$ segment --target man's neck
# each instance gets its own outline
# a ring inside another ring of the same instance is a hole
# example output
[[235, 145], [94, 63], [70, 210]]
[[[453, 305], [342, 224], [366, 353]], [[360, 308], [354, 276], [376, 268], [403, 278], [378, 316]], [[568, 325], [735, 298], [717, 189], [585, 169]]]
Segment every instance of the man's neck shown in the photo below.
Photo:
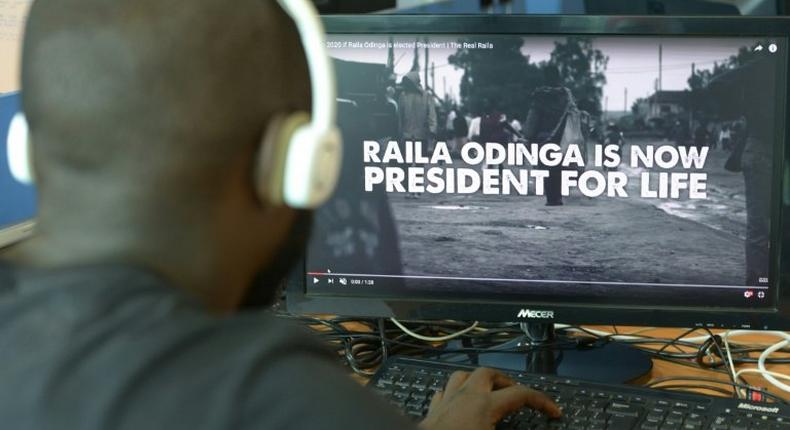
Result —
[[51, 221], [45, 216], [39, 218], [33, 237], [10, 249], [3, 257], [21, 265], [43, 269], [68, 267], [84, 265], [127, 264], [151, 270], [163, 276], [176, 287], [186, 290], [216, 312], [227, 312], [237, 307], [245, 286], [249, 282], [241, 272], [225, 270], [238, 266], [226, 260], [224, 252], [211, 240], [212, 230], [211, 225], [190, 221], [190, 225], [202, 225], [201, 229], [192, 232], [185, 224], [160, 218], [156, 227], [144, 222], [116, 219], [114, 223], [98, 222], [91, 223], [84, 219], [71, 221], [66, 215]]

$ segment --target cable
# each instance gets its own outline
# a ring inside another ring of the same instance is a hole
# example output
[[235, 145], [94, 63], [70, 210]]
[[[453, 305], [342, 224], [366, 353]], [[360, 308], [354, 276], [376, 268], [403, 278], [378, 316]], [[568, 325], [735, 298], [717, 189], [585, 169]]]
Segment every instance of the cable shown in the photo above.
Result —
[[736, 372], [736, 378], [740, 378], [742, 374], [747, 373], [759, 374], [760, 376], [767, 374], [779, 379], [790, 380], [790, 375], [783, 374], [778, 372], [770, 371], [767, 370], [765, 371], [758, 369], [754, 369], [751, 368], [747, 369], [742, 369]]
[[[729, 330], [719, 334], [721, 338], [728, 337], [726, 338], [748, 335], [774, 335], [781, 336], [784, 332], [775, 331], [741, 330]], [[579, 331], [584, 331], [590, 334], [595, 334], [599, 336], [611, 336], [615, 334], [601, 330], [584, 328], [562, 324], [556, 324], [554, 328], [561, 329], [571, 329]], [[699, 344], [705, 342], [710, 336], [706, 335], [704, 336], [699, 336], [679, 339], [680, 341]], [[615, 335], [615, 338], [619, 340], [624, 340], [632, 338], [637, 334], [656, 329], [655, 327], [649, 327], [627, 335]], [[774, 344], [758, 344], [754, 346], [762, 346], [767, 347]]]
[[[747, 335], [764, 335], [783, 336], [785, 333], [778, 331], [769, 331], [747, 330], [729, 330], [719, 334], [722, 338], [727, 337], [727, 338], [740, 336]], [[699, 336], [681, 340], [689, 342], [700, 343], [705, 341], [707, 337], [705, 336]], [[760, 346], [770, 346], [770, 344], [764, 344]]]
[[790, 386], [787, 385], [781, 382], [769, 373], [765, 366], [766, 359], [773, 353], [790, 345], [790, 335], [781, 332], [781, 336], [785, 339], [766, 349], [760, 356], [758, 360], [758, 369], [762, 372], [762, 375], [765, 379], [778, 388], [786, 392], [790, 392]]
[[[709, 335], [711, 340], [712, 338], [713, 344], [718, 352], [720, 357], [724, 360], [725, 364], [727, 363], [726, 357], [720, 345], [721, 337], [712, 333], [709, 328], [705, 328], [705, 330]], [[733, 372], [733, 374], [728, 374], [734, 387], [738, 384]], [[734, 388], [735, 397], [741, 398], [740, 391]], [[734, 369], [734, 366], [730, 361], [729, 366]]]
[[[667, 382], [686, 381], [690, 381], [710, 383], [729, 386], [735, 388], [742, 388], [761, 393], [762, 395], [780, 403], [787, 404], [787, 403], [784, 399], [765, 390], [742, 384], [719, 380], [711, 378], [688, 376], [690, 377], [667, 377], [654, 380], [645, 385], [644, 387], [660, 389], [663, 387], [657, 386]], [[735, 393], [727, 392], [727, 396], [731, 396]]]
[[[727, 337], [726, 335], [723, 339], [727, 356], [727, 360], [729, 363], [729, 369], [733, 382], [738, 383], [738, 377], [737, 377], [731, 352], [731, 351]], [[739, 398], [743, 399], [746, 394], [737, 389], [735, 389], [736, 393], [737, 393]]]
[[684, 337], [692, 333], [698, 329], [696, 328], [691, 328], [675, 338], [670, 342], [661, 347], [657, 352], [658, 355], [665, 351], [667, 347], [671, 345], [676, 347], [679, 351], [683, 352], [685, 352], [681, 350], [676, 346], [678, 341]]
[[[660, 344], [673, 343], [677, 350], [678, 345], [696, 349], [700, 348], [700, 343], [711, 345], [709, 335], [677, 339], [663, 339], [636, 335], [643, 330], [625, 335], [617, 335], [603, 331], [574, 326], [561, 325], [557, 324], [557, 329], [586, 333], [597, 337], [610, 339], [631, 345]], [[767, 347], [774, 344], [738, 345], [735, 350], [736, 343], [730, 342], [732, 353], [745, 354], [752, 352], [762, 352]], [[778, 334], [782, 332], [767, 332], [748, 330], [734, 330], [717, 335], [721, 338], [752, 334]], [[697, 354], [689, 353], [670, 353], [663, 350], [660, 355], [655, 356], [679, 358], [694, 358]], [[746, 356], [733, 357], [734, 364], [756, 364], [759, 359]], [[778, 364], [790, 364], [790, 358], [768, 358], [765, 363]], [[655, 350], [640, 348], [644, 351], [655, 355]], [[782, 352], [790, 352], [786, 347]], [[726, 356], [721, 356], [723, 361]]]
[[405, 333], [414, 338], [417, 339], [429, 342], [443, 342], [457, 338], [466, 334], [477, 328], [479, 322], [476, 321], [470, 326], [457, 332], [442, 336], [430, 337], [432, 336], [424, 336], [414, 332], [409, 329], [400, 322], [394, 318], [390, 318], [391, 323], [392, 322]]

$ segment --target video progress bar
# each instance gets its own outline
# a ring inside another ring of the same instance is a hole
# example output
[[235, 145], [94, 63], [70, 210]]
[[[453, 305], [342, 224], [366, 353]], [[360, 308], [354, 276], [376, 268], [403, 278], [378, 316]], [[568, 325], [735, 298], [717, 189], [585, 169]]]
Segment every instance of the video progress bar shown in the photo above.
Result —
[[723, 289], [735, 289], [742, 290], [746, 289], [765, 290], [770, 288], [767, 286], [747, 286], [725, 285], [680, 284], [670, 284], [626, 282], [586, 281], [554, 280], [534, 280], [502, 278], [462, 277], [443, 276], [411, 275], [395, 275], [365, 274], [322, 272], [306, 272], [310, 276], [333, 276], [363, 278], [385, 278], [408, 279], [439, 280], [464, 281], [495, 282], [526, 283], [540, 283], [600, 285], [615, 286], [633, 286], [656, 287], [702, 288]]

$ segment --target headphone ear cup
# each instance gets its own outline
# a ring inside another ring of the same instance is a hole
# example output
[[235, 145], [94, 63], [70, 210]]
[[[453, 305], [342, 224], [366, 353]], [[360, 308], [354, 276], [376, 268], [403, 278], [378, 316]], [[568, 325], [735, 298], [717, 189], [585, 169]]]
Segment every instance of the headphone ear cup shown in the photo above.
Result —
[[260, 201], [277, 206], [286, 206], [284, 192], [287, 175], [286, 166], [287, 158], [293, 141], [293, 137], [297, 130], [310, 123], [310, 116], [306, 113], [300, 112], [292, 114], [275, 116], [269, 123], [262, 140], [255, 166], [254, 178], [256, 191]]
[[34, 183], [34, 177], [32, 165], [32, 150], [29, 135], [29, 127], [25, 115], [20, 112], [15, 115], [9, 125], [6, 150], [9, 170], [13, 178], [17, 181], [23, 184], [30, 185]]

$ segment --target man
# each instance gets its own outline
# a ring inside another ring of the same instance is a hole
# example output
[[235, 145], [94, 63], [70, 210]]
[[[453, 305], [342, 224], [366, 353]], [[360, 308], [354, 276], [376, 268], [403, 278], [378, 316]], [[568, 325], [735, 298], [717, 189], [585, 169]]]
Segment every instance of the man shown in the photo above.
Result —
[[[190, 2], [174, 0], [37, 0], [31, 8], [23, 52], [23, 104], [31, 127], [40, 204], [36, 237], [1, 254], [0, 281], [0, 422], [8, 429], [371, 429], [408, 429], [411, 424], [344, 375], [333, 356], [299, 330], [260, 312], [238, 312], [255, 279], [277, 279], [287, 268], [288, 251], [301, 248], [294, 235], [304, 214], [260, 200], [254, 190], [253, 161], [273, 114], [309, 109], [309, 78], [296, 30], [276, 2], [255, 0]], [[528, 404], [555, 415], [560, 412], [543, 396], [517, 385], [493, 370], [480, 370], [471, 374], [455, 373], [443, 394], [435, 396], [425, 429], [491, 429], [498, 418]], [[262, 296], [273, 296], [275, 283], [270, 283]]]
[[451, 154], [456, 157], [460, 157], [461, 152], [468, 140], [469, 126], [469, 116], [465, 107], [461, 107], [453, 122], [453, 147]]
[[[398, 103], [401, 122], [402, 144], [405, 145], [405, 141], [421, 142], [423, 148], [430, 153], [433, 149], [433, 139], [437, 131], [437, 117], [431, 94], [426, 90], [422, 90], [419, 72], [411, 71], [402, 78], [401, 83], [402, 90]], [[408, 193], [407, 198], [418, 198], [421, 193]]]
[[[559, 70], [555, 65], [548, 65], [544, 70], [544, 79], [545, 85], [538, 88], [532, 93], [529, 111], [524, 126], [524, 136], [529, 143], [536, 143], [543, 145], [550, 143], [561, 144], [565, 127], [566, 113], [575, 107], [575, 102], [569, 89], [563, 85]], [[562, 166], [541, 166], [550, 172], [546, 183], [546, 206], [563, 206], [562, 185]]]
[[408, 73], [403, 77], [401, 82], [402, 90], [398, 104], [399, 106], [401, 118], [401, 128], [404, 140], [419, 141], [423, 141], [423, 146], [427, 148], [437, 131], [437, 117], [435, 107], [430, 93], [422, 88], [419, 72], [413, 71]]

